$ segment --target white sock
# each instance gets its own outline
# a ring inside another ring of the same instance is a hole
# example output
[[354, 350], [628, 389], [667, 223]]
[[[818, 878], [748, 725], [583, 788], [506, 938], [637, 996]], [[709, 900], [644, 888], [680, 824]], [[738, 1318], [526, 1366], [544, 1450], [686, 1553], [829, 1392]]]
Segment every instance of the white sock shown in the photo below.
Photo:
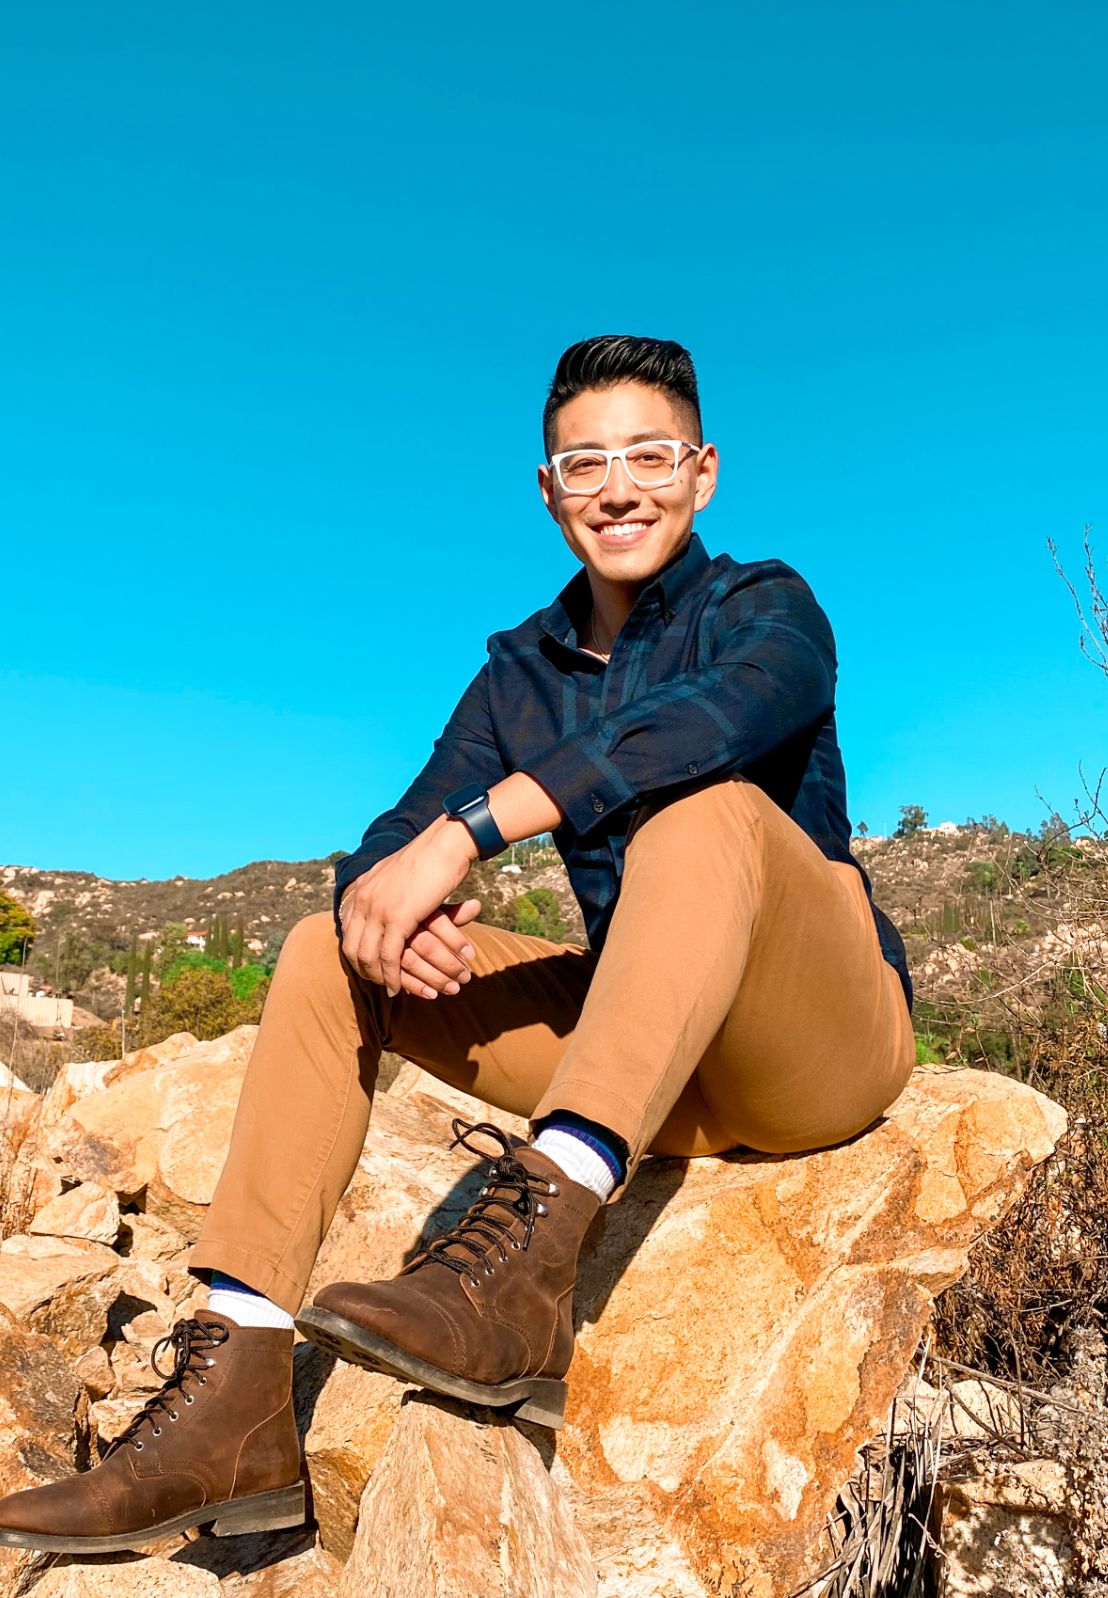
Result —
[[240, 1326], [294, 1328], [293, 1316], [264, 1295], [258, 1294], [246, 1284], [231, 1276], [213, 1269], [209, 1291], [208, 1308], [233, 1320]]
[[540, 1132], [532, 1145], [559, 1166], [566, 1176], [592, 1191], [603, 1201], [607, 1200], [617, 1183], [607, 1162], [592, 1148], [571, 1133], [558, 1128], [550, 1128]]

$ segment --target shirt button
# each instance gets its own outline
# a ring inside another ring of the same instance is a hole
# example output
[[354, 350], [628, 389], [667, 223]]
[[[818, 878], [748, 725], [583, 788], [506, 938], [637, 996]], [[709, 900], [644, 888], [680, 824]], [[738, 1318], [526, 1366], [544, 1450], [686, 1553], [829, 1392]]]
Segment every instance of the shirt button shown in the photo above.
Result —
[[695, 762], [690, 762], [687, 766], [687, 772], [692, 775], [698, 774], [699, 770], [699, 765]]
[[603, 811], [605, 807], [604, 801], [598, 796], [594, 796], [592, 802], [592, 807], [595, 812], [599, 813]]

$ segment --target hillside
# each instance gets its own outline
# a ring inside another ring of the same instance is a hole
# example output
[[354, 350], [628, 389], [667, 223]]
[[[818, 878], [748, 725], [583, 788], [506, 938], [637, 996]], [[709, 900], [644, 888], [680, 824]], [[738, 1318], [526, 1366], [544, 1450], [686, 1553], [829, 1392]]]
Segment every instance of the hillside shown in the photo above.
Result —
[[[904, 837], [852, 839], [852, 850], [870, 875], [876, 902], [889, 914], [905, 938], [921, 1018], [926, 1020], [977, 993], [1014, 983], [1025, 988], [1035, 967], [1072, 937], [1072, 924], [1087, 899], [1087, 864], [1104, 846], [1094, 838], [1067, 840], [1063, 832], [1032, 838], [994, 823], [945, 831], [925, 828]], [[333, 862], [325, 858], [305, 861], [258, 860], [210, 879], [111, 880], [80, 872], [59, 872], [12, 865], [0, 867], [0, 888], [32, 913], [38, 933], [28, 967], [45, 990], [61, 992], [100, 1017], [117, 1016], [124, 983], [121, 959], [136, 932], [140, 944], [157, 940], [168, 923], [181, 923], [193, 933], [205, 934], [217, 913], [243, 928], [245, 954], [271, 966], [287, 931], [304, 915], [331, 907]], [[517, 872], [501, 870], [501, 862], [477, 863], [453, 898], [476, 896], [483, 901], [482, 919], [498, 926], [515, 927], [517, 896], [542, 887], [555, 896], [564, 938], [585, 942], [583, 922], [560, 858], [549, 850], [536, 852]]]

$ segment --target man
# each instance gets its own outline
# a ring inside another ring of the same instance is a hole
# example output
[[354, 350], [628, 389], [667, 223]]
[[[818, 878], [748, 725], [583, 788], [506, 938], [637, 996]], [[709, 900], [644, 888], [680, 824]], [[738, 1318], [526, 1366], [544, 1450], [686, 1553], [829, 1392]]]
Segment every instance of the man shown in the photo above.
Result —
[[[862, 1132], [901, 1092], [915, 1060], [905, 948], [852, 854], [834, 712], [836, 661], [831, 629], [808, 584], [783, 561], [709, 557], [692, 523], [715, 493], [718, 451], [703, 439], [693, 362], [679, 344], [611, 335], [573, 345], [559, 361], [546, 406], [540, 494], [581, 568], [547, 607], [487, 641], [489, 657], [469, 683], [418, 778], [337, 865], [334, 910], [302, 918], [283, 945], [239, 1103], [227, 1162], [188, 1266], [211, 1283], [209, 1309], [173, 1327], [174, 1369], [93, 1471], [0, 1500], [0, 1542], [42, 1548], [103, 1551], [213, 1520], [216, 1534], [299, 1524], [304, 1512], [291, 1382], [293, 1326], [338, 1355], [441, 1392], [558, 1427], [573, 1346], [572, 1295], [582, 1243], [599, 1206], [623, 1193], [644, 1153], [696, 1156], [744, 1146], [778, 1153], [823, 1147]], [[332, 1283], [301, 1308], [312, 1265], [364, 1145], [378, 1060], [385, 1045], [441, 1078], [531, 1122], [532, 1141], [517, 1148], [493, 1125], [454, 1124], [466, 1148], [496, 1147], [483, 1188], [463, 1219], [387, 1283]], [[585, 916], [589, 946], [555, 943], [481, 924], [479, 901], [448, 902], [474, 861], [550, 828]]]

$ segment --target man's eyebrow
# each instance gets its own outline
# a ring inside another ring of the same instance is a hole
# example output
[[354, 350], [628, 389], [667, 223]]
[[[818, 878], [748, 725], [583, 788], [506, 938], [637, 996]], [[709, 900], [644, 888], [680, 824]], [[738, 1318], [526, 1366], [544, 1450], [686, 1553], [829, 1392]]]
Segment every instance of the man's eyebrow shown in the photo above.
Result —
[[[652, 429], [627, 437], [624, 448], [642, 442], [654, 440], [669, 439], [672, 435], [664, 429]], [[596, 441], [586, 441], [570, 443], [562, 453], [573, 450], [580, 450], [593, 449], [602, 450], [608, 447]]]

